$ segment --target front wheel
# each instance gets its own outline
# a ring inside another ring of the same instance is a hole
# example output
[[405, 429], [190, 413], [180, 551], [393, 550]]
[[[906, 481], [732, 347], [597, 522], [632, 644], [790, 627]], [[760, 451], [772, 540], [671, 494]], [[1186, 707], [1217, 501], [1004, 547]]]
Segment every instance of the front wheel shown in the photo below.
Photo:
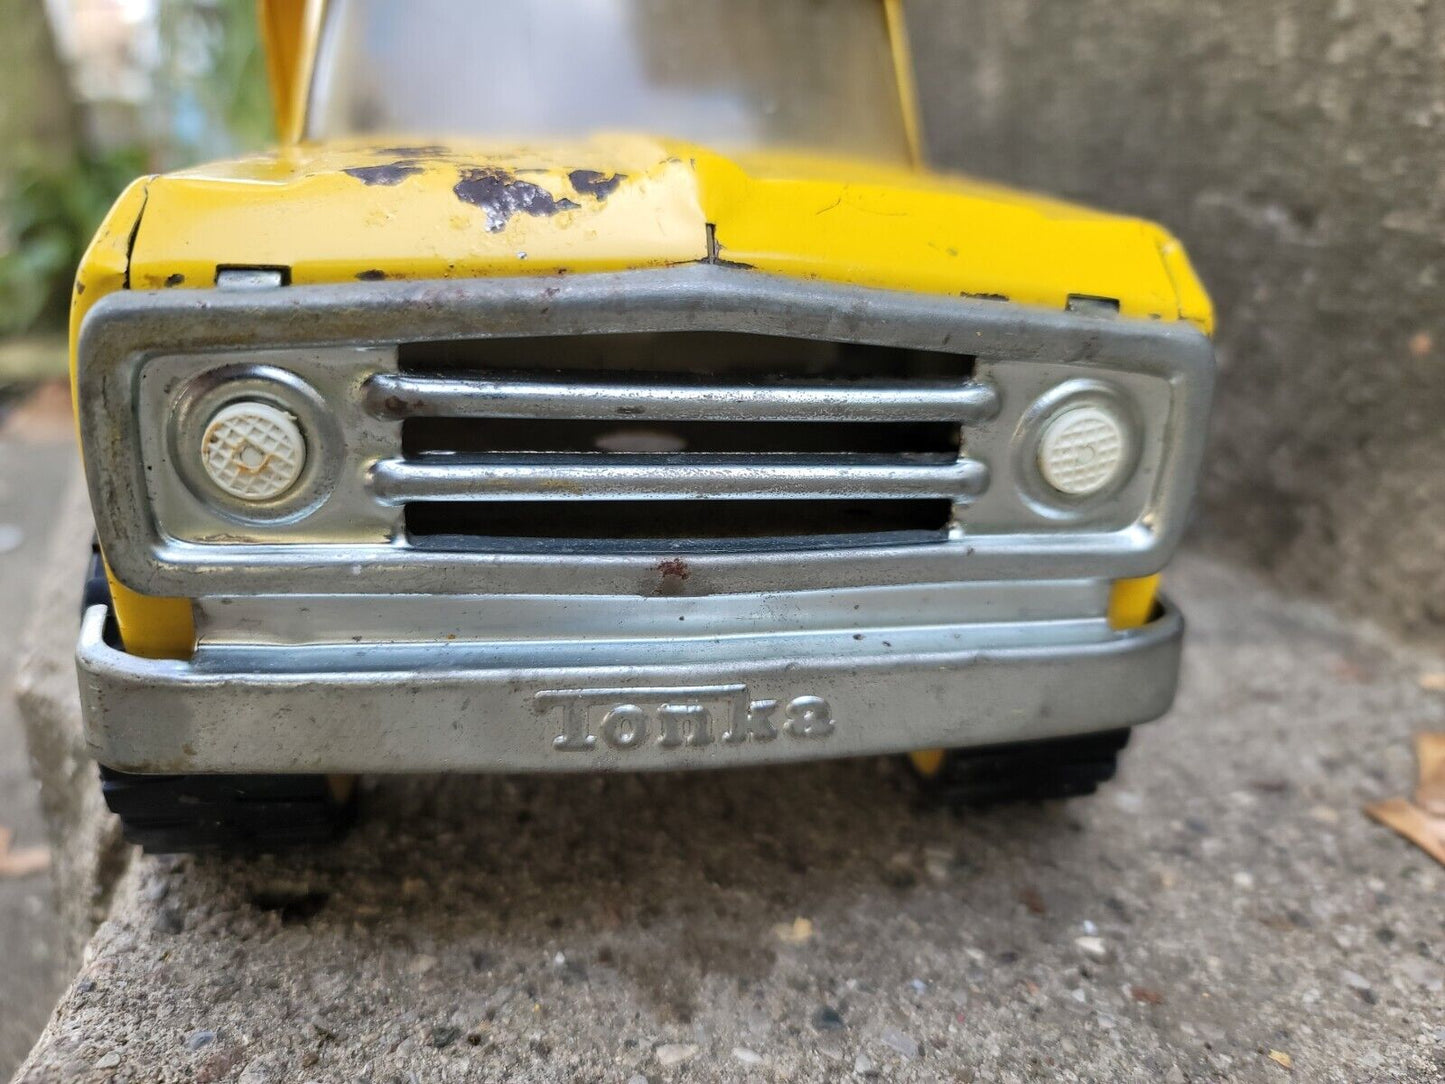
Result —
[[1088, 795], [1114, 776], [1120, 754], [1130, 738], [1129, 727], [1088, 735], [960, 749], [919, 751], [908, 756], [909, 766], [930, 798], [955, 807], [980, 808], [1012, 802], [1058, 800]]
[[213, 852], [269, 852], [328, 842], [341, 836], [354, 820], [356, 807], [355, 776], [227, 774], [155, 775], [126, 773], [101, 766], [101, 786], [107, 805], [121, 820], [124, 838], [153, 854]]

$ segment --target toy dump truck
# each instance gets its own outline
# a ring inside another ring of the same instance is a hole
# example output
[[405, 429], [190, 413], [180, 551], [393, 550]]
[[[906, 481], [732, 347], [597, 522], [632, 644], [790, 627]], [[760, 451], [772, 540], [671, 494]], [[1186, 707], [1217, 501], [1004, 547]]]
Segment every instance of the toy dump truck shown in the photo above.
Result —
[[130, 838], [154, 850], [276, 846], [330, 835], [348, 816], [357, 773], [670, 771], [904, 753], [927, 786], [958, 803], [1081, 795], [1109, 777], [1131, 727], [1165, 713], [1175, 691], [1183, 623], [1156, 583], [1179, 539], [1201, 461], [1212, 384], [1211, 307], [1178, 242], [1157, 226], [923, 168], [910, 66], [898, 0], [532, 0], [504, 5], [273, 1], [261, 5], [282, 142], [274, 152], [141, 179], [121, 196], [79, 269], [74, 307], [74, 392], [99, 548], [77, 651], [85, 722], [107, 798]]

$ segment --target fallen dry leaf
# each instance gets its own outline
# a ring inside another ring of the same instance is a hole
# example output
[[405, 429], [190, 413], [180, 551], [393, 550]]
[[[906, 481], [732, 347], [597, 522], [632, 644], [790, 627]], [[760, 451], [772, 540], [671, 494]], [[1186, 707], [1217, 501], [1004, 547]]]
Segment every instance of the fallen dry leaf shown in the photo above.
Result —
[[1018, 893], [1018, 899], [1032, 915], [1043, 915], [1047, 913], [1047, 907], [1038, 889], [1030, 884], [1020, 889]]
[[1292, 1057], [1287, 1053], [1271, 1049], [1268, 1054], [1269, 1059], [1287, 1070], [1292, 1070]]
[[11, 878], [19, 878], [45, 871], [50, 866], [50, 850], [42, 846], [23, 847], [13, 851], [10, 846], [13, 835], [9, 828], [0, 827], [0, 877]]
[[774, 926], [773, 931], [776, 937], [781, 941], [787, 944], [799, 945], [808, 942], [814, 936], [814, 930], [812, 922], [806, 918], [798, 917], [790, 924], [783, 923]]
[[1418, 767], [1418, 782], [1414, 802], [1401, 797], [1370, 804], [1364, 810], [1366, 814], [1414, 843], [1441, 864], [1445, 866], [1445, 733], [1424, 733], [1416, 735], [1416, 748]]
[[1162, 1004], [1165, 1000], [1164, 994], [1157, 990], [1143, 986], [1130, 985], [1128, 989], [1129, 994], [1132, 999], [1139, 1002], [1152, 1005]]
[[1416, 749], [1419, 768], [1419, 779], [1415, 799], [1417, 805], [1434, 816], [1445, 816], [1445, 733], [1422, 732], [1416, 736]]
[[1441, 864], [1445, 866], [1445, 818], [1432, 816], [1406, 799], [1394, 798], [1366, 806], [1365, 811], [1367, 815], [1414, 843]]

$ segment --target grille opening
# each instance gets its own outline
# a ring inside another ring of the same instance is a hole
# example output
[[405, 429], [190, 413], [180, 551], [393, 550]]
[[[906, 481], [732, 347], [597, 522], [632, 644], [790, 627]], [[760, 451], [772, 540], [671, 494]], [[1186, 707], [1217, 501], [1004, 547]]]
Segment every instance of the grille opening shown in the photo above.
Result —
[[406, 528], [414, 544], [434, 548], [486, 548], [492, 540], [510, 540], [531, 549], [585, 548], [588, 542], [630, 543], [631, 550], [720, 550], [744, 548], [797, 548], [799, 541], [820, 548], [851, 544], [902, 544], [935, 542], [943, 539], [954, 509], [949, 500], [704, 500], [615, 501], [413, 502], [404, 506]]
[[[853, 498], [804, 495], [789, 499], [680, 499], [409, 501], [403, 508], [410, 544], [435, 550], [563, 552], [679, 552], [803, 549], [945, 541], [955, 505], [941, 497]], [[523, 379], [540, 384], [642, 387], [657, 385], [848, 388], [863, 391], [871, 384], [958, 387], [974, 376], [974, 358], [937, 351], [734, 332], [668, 331], [513, 337], [400, 344], [398, 363], [402, 375], [492, 380]], [[804, 462], [850, 467], [871, 463], [945, 465], [959, 460], [962, 428], [958, 422], [841, 420], [767, 421], [612, 417], [604, 419], [451, 417], [417, 414], [402, 421], [402, 453], [412, 464], [437, 466], [504, 457], [507, 463], [541, 465], [548, 455], [686, 468], [704, 462], [745, 462], [762, 467]]]
[[712, 454], [895, 455], [922, 456], [944, 463], [958, 458], [961, 430], [956, 423], [906, 422], [901, 423], [654, 421], [442, 418], [420, 417], [405, 420], [402, 430], [403, 453], [408, 459], [438, 455], [482, 455], [494, 453], [683, 453]]
[[973, 377], [974, 357], [938, 351], [735, 332], [671, 331], [516, 337], [404, 343], [399, 346], [398, 363], [401, 373], [455, 375], [467, 371], [482, 373], [526, 373], [534, 377], [550, 372], [578, 379], [580, 374], [603, 379], [625, 374], [629, 379], [665, 378], [670, 382], [716, 382], [724, 378], [743, 382], [785, 380], [840, 382], [878, 380], [929, 380], [957, 382]]

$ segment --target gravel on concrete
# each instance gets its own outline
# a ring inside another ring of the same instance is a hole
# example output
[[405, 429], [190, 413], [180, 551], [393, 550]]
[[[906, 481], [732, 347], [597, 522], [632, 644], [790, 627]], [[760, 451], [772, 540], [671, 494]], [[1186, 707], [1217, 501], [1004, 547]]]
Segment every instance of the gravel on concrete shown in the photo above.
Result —
[[108, 913], [110, 895], [130, 853], [120, 838], [118, 823], [105, 809], [80, 723], [78, 686], [73, 658], [84, 579], [90, 559], [93, 523], [85, 486], [73, 448], [67, 444], [61, 457], [68, 469], [48, 494], [55, 507], [53, 527], [39, 536], [45, 558], [33, 557], [24, 568], [27, 586], [34, 592], [34, 607], [11, 621], [19, 634], [20, 660], [15, 696], [28, 750], [30, 772], [39, 784], [39, 805], [51, 842], [56, 930], [47, 940], [68, 974], [75, 972], [91, 934]]
[[924, 807], [895, 761], [869, 760], [718, 774], [549, 778], [393, 778], [369, 782], [362, 825], [338, 848], [277, 859], [139, 859], [116, 890], [117, 904], [19, 1079], [27, 1084], [64, 1081], [416, 1082], [427, 1081], [1181, 1081], [1438, 1081], [1445, 1077], [1445, 870], [1360, 814], [1362, 802], [1406, 791], [1413, 778], [1411, 732], [1445, 726], [1445, 696], [1420, 687], [1420, 661], [1307, 605], [1283, 600], [1246, 573], [1196, 556], [1184, 558], [1170, 581], [1192, 618], [1185, 693], [1172, 718], [1139, 732], [1119, 781], [1091, 800], [962, 816]]
[[[19, 434], [5, 417], [5, 404], [0, 402], [0, 825], [13, 832], [13, 848], [43, 846], [47, 839], [23, 731], [11, 688], [26, 641], [27, 616], [37, 596], [36, 570], [44, 565], [53, 526], [64, 503], [57, 499], [77, 472], [68, 412], [59, 434]], [[79, 959], [63, 952], [60, 934], [66, 925], [56, 917], [56, 895], [49, 871], [24, 876], [0, 877], [0, 1079], [6, 1079], [25, 1056], [46, 1022], [49, 1010]], [[66, 624], [73, 637], [72, 620]]]

